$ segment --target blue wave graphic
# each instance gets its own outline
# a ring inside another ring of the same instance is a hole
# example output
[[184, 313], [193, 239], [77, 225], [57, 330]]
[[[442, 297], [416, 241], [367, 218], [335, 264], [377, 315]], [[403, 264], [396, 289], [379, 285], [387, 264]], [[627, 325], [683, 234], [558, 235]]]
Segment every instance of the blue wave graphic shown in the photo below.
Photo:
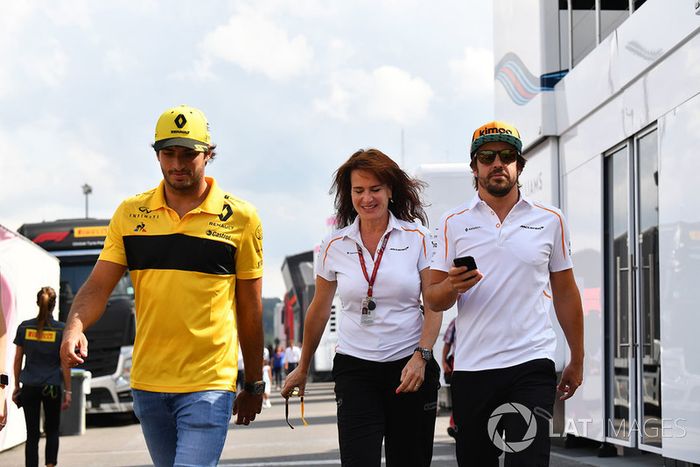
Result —
[[534, 76], [515, 53], [509, 52], [503, 56], [495, 68], [495, 79], [501, 83], [512, 101], [518, 105], [525, 105], [537, 95], [542, 92], [547, 91], [552, 91], [557, 82], [561, 80], [568, 72], [568, 70], [563, 70], [544, 74], [539, 77]]

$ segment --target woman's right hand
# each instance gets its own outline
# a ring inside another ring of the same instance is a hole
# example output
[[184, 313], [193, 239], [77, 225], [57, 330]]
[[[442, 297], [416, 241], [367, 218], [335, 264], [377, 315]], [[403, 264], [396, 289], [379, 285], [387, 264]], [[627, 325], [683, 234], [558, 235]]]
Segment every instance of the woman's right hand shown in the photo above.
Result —
[[291, 372], [287, 377], [283, 386], [280, 392], [282, 396], [286, 399], [292, 395], [294, 388], [298, 387], [299, 391], [298, 396], [304, 396], [305, 386], [307, 381], [308, 375], [307, 371], [305, 371], [299, 366]]

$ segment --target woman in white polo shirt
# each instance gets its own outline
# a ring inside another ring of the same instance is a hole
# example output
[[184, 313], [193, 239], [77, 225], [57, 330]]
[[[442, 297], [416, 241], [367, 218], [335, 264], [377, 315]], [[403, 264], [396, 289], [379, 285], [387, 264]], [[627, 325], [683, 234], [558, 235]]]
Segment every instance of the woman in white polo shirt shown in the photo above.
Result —
[[281, 392], [284, 397], [289, 397], [296, 386], [303, 396], [309, 366], [329, 317], [333, 298], [337, 290], [342, 302], [337, 351], [333, 367], [338, 415], [339, 442], [342, 466], [380, 466], [382, 441], [384, 441], [387, 466], [428, 466], [431, 462], [440, 368], [432, 357], [432, 348], [439, 332], [442, 317], [428, 309], [421, 311], [421, 294], [428, 285], [429, 262], [432, 254], [429, 232], [417, 219], [424, 223], [426, 218], [419, 196], [423, 184], [409, 177], [392, 159], [375, 149], [357, 151], [336, 171], [332, 190], [335, 194], [336, 219], [339, 228], [323, 241], [316, 263], [316, 291], [306, 315], [301, 360], [297, 369], [289, 375]]

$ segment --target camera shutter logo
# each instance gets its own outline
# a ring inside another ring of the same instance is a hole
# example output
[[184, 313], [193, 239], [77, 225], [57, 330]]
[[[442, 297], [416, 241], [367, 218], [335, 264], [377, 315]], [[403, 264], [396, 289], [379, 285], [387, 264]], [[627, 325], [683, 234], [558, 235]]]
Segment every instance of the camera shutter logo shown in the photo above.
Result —
[[[534, 440], [537, 430], [537, 423], [533, 413], [527, 407], [518, 403], [512, 402], [503, 404], [498, 407], [491, 413], [487, 427], [487, 431], [492, 442], [498, 448], [507, 453], [514, 453], [523, 451], [529, 447]], [[499, 432], [497, 431], [497, 427], [501, 419], [504, 414], [520, 414], [528, 427], [522, 441], [509, 440], [505, 441]]]

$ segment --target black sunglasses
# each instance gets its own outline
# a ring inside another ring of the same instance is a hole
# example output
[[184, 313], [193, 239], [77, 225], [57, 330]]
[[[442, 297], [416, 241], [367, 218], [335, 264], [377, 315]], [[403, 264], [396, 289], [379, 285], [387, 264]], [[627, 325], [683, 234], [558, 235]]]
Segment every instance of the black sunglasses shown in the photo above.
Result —
[[516, 161], [519, 154], [518, 150], [512, 149], [503, 149], [498, 151], [490, 150], [482, 150], [476, 152], [476, 157], [479, 162], [483, 164], [488, 165], [492, 164], [495, 160], [496, 156], [498, 156], [503, 164], [508, 165]]
[[[292, 425], [289, 420], [289, 396], [285, 400], [285, 414], [286, 422], [291, 429], [295, 429]], [[308, 426], [308, 422], [304, 419], [304, 396], [300, 396], [301, 412], [301, 419], [304, 425], [304, 426]], [[298, 396], [299, 392], [298, 388], [294, 388], [294, 389], [290, 396]]]

